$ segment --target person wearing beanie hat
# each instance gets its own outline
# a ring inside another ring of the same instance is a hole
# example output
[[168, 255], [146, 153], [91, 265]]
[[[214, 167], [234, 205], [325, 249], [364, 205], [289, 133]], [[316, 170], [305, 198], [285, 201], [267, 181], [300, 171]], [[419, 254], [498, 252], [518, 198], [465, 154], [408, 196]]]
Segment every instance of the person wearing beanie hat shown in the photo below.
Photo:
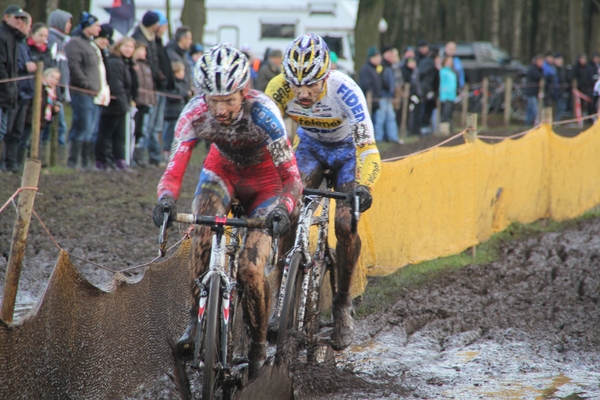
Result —
[[[48, 47], [55, 52], [57, 65], [60, 72], [60, 83], [56, 89], [57, 93], [58, 101], [64, 104], [71, 101], [71, 97], [68, 87], [70, 77], [65, 48], [66, 43], [69, 41], [72, 27], [72, 14], [64, 10], [56, 9], [49, 15], [48, 22], [49, 31], [48, 42]], [[66, 166], [67, 147], [67, 140], [66, 136], [67, 130], [67, 125], [64, 112], [64, 107], [61, 107], [58, 116], [58, 164], [62, 166]]]
[[[132, 36], [137, 41], [145, 44], [147, 52], [146, 60], [151, 67], [155, 89], [160, 92], [174, 89], [174, 79], [170, 60], [162, 41], [162, 37], [168, 28], [167, 22], [161, 25], [160, 22], [166, 22], [166, 18], [163, 17], [161, 11], [149, 11], [145, 14], [141, 24], [137, 27]], [[162, 152], [160, 148], [158, 137], [162, 134], [164, 123], [164, 111], [166, 103], [166, 97], [162, 96], [157, 96], [156, 105], [150, 110], [146, 133], [144, 131], [144, 139], [139, 142], [140, 149], [136, 149], [136, 158], [145, 164], [145, 152], [148, 151], [149, 163], [158, 166], [162, 166], [166, 165], [162, 159]], [[150, 25], [146, 25], [152, 22], [154, 22]]]
[[159, 19], [158, 23], [159, 23], [160, 26], [168, 25], [168, 21], [166, 17], [162, 12], [158, 10], [154, 10], [154, 12], [158, 15]]
[[[89, 93], [94, 93], [97, 97], [103, 86], [103, 80], [100, 69], [104, 70], [101, 52], [91, 39], [99, 35], [101, 27], [96, 17], [86, 12], [81, 12], [78, 30], [73, 35], [66, 48], [70, 78], [69, 82], [73, 115], [73, 120], [71, 130], [69, 134], [70, 145], [68, 159], [68, 166], [75, 169], [80, 166], [85, 170], [91, 169], [94, 147], [93, 136], [100, 108]], [[82, 91], [74, 88], [83, 89]]]
[[142, 25], [147, 28], [149, 28], [153, 26], [154, 25], [159, 23], [159, 18], [158, 14], [153, 11], [147, 11], [142, 18]]
[[381, 98], [379, 102], [379, 107], [375, 116], [375, 136], [376, 142], [388, 141], [395, 143], [399, 143], [398, 130], [396, 119], [396, 113], [393, 102], [396, 91], [396, 79], [393, 67], [397, 62], [397, 53], [393, 47], [389, 46], [382, 46], [382, 60], [381, 64], [382, 68], [380, 75], [382, 86]]
[[367, 58], [370, 59], [380, 54], [380, 53], [376, 46], [370, 46], [368, 49], [367, 54]]

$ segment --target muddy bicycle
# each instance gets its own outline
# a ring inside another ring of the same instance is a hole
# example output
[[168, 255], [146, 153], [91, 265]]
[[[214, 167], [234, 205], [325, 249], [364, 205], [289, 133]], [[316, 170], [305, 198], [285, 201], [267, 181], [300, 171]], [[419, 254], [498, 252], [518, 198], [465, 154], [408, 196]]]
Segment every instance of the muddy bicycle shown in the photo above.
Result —
[[[324, 284], [326, 272], [329, 271], [332, 296], [336, 294], [335, 251], [329, 247], [328, 240], [330, 199], [352, 201], [352, 231], [356, 232], [359, 216], [359, 198], [351, 194], [333, 191], [333, 173], [329, 170], [325, 170], [326, 190], [304, 188], [303, 193], [304, 197], [299, 219], [294, 246], [287, 254], [275, 312], [275, 316], [279, 318], [275, 363], [290, 362], [296, 355], [301, 346], [306, 346], [306, 360], [310, 363], [329, 358], [331, 348], [328, 343], [318, 337], [320, 326], [320, 296]], [[312, 226], [317, 226], [316, 245], [311, 255], [310, 230]], [[320, 214], [316, 215], [319, 208]]]
[[[243, 294], [237, 279], [239, 250], [248, 229], [264, 229], [265, 219], [250, 219], [242, 218], [243, 208], [234, 204], [232, 209], [234, 217], [206, 216], [178, 213], [174, 221], [192, 224], [209, 226], [213, 232], [209, 267], [203, 275], [195, 280], [200, 289], [200, 295], [198, 313], [198, 326], [192, 367], [202, 371], [202, 399], [206, 400], [215, 398], [217, 394], [223, 399], [231, 399], [237, 390], [244, 386], [248, 379], [247, 357], [249, 337], [242, 315], [243, 310], [241, 302]], [[274, 240], [271, 257], [266, 262], [274, 262], [277, 256], [277, 240]], [[159, 241], [163, 241], [169, 216], [165, 213], [165, 220]], [[191, 396], [189, 386], [184, 392], [179, 394], [184, 398]]]

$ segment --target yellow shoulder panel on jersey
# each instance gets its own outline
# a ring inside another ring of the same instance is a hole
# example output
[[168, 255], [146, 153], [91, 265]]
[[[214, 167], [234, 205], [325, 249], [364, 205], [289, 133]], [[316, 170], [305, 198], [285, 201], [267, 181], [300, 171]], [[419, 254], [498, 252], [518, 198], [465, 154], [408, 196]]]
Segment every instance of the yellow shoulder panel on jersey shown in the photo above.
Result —
[[280, 110], [280, 111], [284, 117], [285, 112], [288, 102], [292, 100], [294, 96], [289, 84], [284, 78], [282, 74], [279, 74], [272, 79], [267, 86], [265, 90], [265, 94], [275, 101]]

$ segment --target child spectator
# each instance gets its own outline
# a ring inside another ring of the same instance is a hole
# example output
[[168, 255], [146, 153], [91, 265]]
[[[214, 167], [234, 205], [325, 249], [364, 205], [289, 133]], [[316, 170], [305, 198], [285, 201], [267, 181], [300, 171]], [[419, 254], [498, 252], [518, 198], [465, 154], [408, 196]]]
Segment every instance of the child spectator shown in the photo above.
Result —
[[147, 166], [144, 155], [145, 149], [143, 140], [144, 132], [146, 128], [147, 118], [149, 111], [156, 103], [156, 96], [154, 92], [154, 84], [151, 67], [147, 60], [147, 47], [146, 43], [137, 41], [135, 50], [133, 56], [136, 66], [135, 68], [139, 85], [138, 95], [134, 99], [137, 107], [137, 111], [134, 117], [135, 125], [135, 148], [133, 156], [133, 162], [138, 166], [143, 167]]
[[108, 76], [111, 95], [117, 98], [111, 100], [108, 106], [103, 108], [98, 131], [98, 136], [95, 147], [96, 161], [96, 169], [106, 171], [110, 155], [115, 161], [116, 169], [123, 170], [127, 168], [125, 160], [125, 129], [127, 120], [126, 116], [133, 104], [133, 99], [137, 91], [137, 76], [134, 70], [132, 57], [135, 49], [135, 40], [130, 37], [123, 37], [111, 47], [111, 53], [107, 61], [108, 68], [111, 72]]
[[192, 94], [188, 84], [185, 80], [185, 67], [183, 63], [179, 62], [175, 62], [171, 63], [174, 74], [175, 82], [175, 89], [168, 91], [173, 97], [169, 96], [166, 100], [167, 100], [164, 117], [165, 124], [162, 137], [163, 145], [163, 150], [165, 159], [169, 160], [169, 157], [174, 136], [174, 129], [180, 114]]
[[456, 73], [454, 70], [454, 57], [446, 56], [443, 61], [441, 70], [439, 71], [440, 78], [439, 99], [441, 104], [441, 122], [446, 122], [451, 123], [455, 99], [456, 101], [458, 86], [458, 78]]
[[[43, 83], [41, 110], [40, 120], [41, 118], [40, 130], [42, 131], [51, 124], [53, 117], [60, 112], [62, 105], [58, 99], [57, 88], [61, 75], [58, 68], [47, 68], [43, 74]], [[23, 135], [19, 144], [19, 162], [22, 166], [30, 148], [32, 129], [32, 107], [28, 107]]]

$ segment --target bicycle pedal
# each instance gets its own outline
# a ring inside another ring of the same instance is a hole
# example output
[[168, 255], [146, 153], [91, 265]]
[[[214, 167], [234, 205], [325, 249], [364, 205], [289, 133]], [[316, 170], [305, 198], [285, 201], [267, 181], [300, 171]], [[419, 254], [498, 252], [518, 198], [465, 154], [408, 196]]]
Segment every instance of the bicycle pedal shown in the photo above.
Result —
[[200, 370], [204, 368], [204, 363], [202, 361], [198, 361], [198, 363], [192, 363], [191, 362], [190, 367], [195, 369]]

